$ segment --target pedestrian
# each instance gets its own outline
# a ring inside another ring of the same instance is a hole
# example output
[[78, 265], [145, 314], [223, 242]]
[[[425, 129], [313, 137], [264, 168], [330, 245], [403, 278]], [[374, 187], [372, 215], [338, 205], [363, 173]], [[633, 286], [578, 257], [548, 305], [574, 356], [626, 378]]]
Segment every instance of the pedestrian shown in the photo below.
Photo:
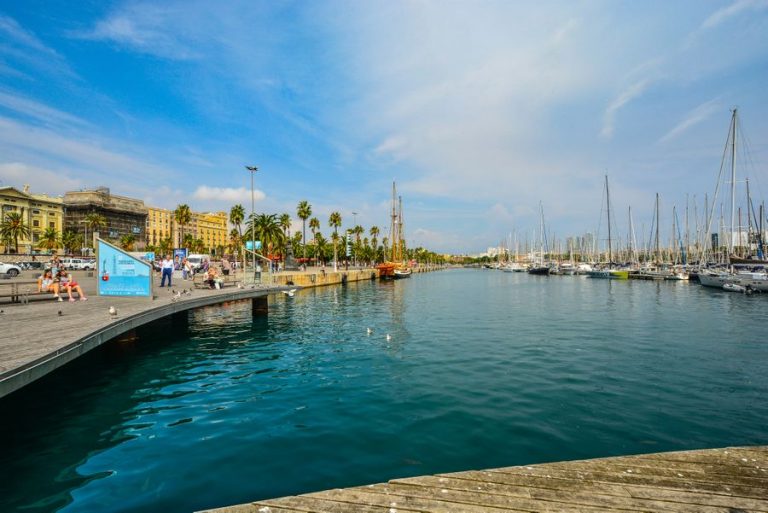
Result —
[[162, 274], [161, 284], [160, 287], [165, 287], [166, 276], [168, 280], [168, 287], [172, 286], [172, 275], [175, 267], [174, 262], [169, 255], [166, 255], [164, 259], [161, 264]]
[[231, 266], [230, 261], [226, 258], [225, 257], [222, 261], [222, 271], [224, 276], [228, 276], [230, 274]]

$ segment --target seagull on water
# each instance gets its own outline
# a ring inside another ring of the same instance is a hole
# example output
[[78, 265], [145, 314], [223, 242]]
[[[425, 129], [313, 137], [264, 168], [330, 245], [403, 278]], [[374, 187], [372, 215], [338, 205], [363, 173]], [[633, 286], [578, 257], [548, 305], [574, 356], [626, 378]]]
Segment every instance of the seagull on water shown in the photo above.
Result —
[[369, 327], [365, 330], [367, 331], [367, 335], [369, 335], [370, 336], [373, 332], [373, 330]]
[[390, 334], [386, 334], [386, 339], [387, 341], [391, 341], [392, 338]]

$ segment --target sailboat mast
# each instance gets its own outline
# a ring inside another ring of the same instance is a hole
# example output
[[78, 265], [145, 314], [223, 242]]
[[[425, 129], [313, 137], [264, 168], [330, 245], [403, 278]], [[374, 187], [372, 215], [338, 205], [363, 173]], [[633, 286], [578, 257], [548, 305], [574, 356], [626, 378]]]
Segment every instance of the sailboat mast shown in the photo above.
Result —
[[396, 203], [396, 186], [393, 180], [392, 193], [392, 202], [391, 225], [391, 248], [392, 262], [396, 261], [397, 247], [398, 242], [399, 244], [399, 238], [397, 222]]
[[661, 262], [660, 256], [659, 235], [659, 195], [660, 194], [656, 193], [656, 221], [655, 244], [655, 248], [657, 263]]
[[610, 267], [612, 260], [612, 249], [611, 226], [611, 219], [610, 198], [609, 194], [608, 179], [606, 174], [605, 176], [606, 198], [607, 215], [608, 225], [608, 263]]
[[733, 240], [735, 216], [736, 174], [736, 143], [737, 135], [736, 131], [737, 127], [737, 109], [734, 108], [732, 118], [732, 135], [731, 158], [731, 206], [730, 229], [730, 236], [728, 245], [729, 251], [733, 251]]
[[399, 243], [399, 260], [404, 260], [405, 256], [405, 240], [403, 220], [402, 211], [402, 197], [398, 195], [398, 235], [400, 240]]

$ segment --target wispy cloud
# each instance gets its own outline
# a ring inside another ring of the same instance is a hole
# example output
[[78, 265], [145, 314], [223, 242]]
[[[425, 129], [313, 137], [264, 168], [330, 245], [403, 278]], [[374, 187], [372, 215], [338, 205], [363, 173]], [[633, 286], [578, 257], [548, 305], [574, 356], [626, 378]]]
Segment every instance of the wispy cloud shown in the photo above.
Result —
[[183, 19], [186, 14], [195, 11], [186, 9], [186, 5], [174, 5], [169, 4], [157, 5], [145, 3], [126, 6], [103, 19], [98, 21], [92, 29], [85, 31], [71, 32], [70, 35], [77, 38], [111, 42], [134, 51], [169, 59], [186, 60], [199, 58], [200, 54], [183, 41], [182, 34], [172, 28], [172, 24]]
[[616, 113], [629, 102], [643, 94], [650, 84], [650, 79], [643, 79], [632, 84], [618, 94], [604, 111], [602, 128], [600, 134], [602, 138], [612, 138], [615, 128], [615, 121]]
[[[46, 73], [57, 75], [62, 75], [68, 78], [78, 77], [61, 54], [44, 43], [31, 31], [24, 28], [14, 19], [8, 16], [0, 14], [0, 41], [5, 40], [8, 44], [0, 46], [0, 51], [8, 58], [18, 62], [22, 62]], [[12, 70], [11, 74], [22, 74], [19, 70], [5, 66], [7, 70]], [[4, 68], [0, 66], [0, 72]]]
[[713, 99], [698, 106], [686, 114], [685, 118], [658, 140], [659, 143], [664, 143], [674, 139], [682, 134], [694, 126], [704, 121], [710, 117], [721, 108], [720, 104], [718, 99]]
[[4, 107], [12, 111], [21, 116], [35, 119], [49, 125], [73, 125], [81, 127], [89, 126], [90, 123], [76, 116], [61, 111], [48, 106], [25, 97], [0, 90], [0, 107]]
[[748, 10], [755, 11], [768, 8], [768, 0], [737, 0], [730, 5], [719, 9], [706, 18], [699, 28], [703, 29], [711, 29]]

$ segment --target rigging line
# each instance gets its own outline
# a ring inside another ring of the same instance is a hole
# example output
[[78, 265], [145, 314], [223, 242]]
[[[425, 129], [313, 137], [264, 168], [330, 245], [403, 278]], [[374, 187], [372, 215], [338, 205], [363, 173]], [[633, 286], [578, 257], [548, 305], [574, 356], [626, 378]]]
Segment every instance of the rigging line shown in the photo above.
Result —
[[[707, 221], [707, 235], [711, 232], [712, 219], [713, 219], [717, 198], [721, 183], [722, 175], [728, 153], [729, 143], [731, 140], [733, 129], [733, 124], [729, 122], [729, 129], [727, 138], [724, 146], [723, 153], [716, 183], [715, 193], [712, 200], [712, 208], [709, 215], [709, 219]], [[700, 260], [703, 260], [705, 249], [708, 244], [711, 245], [711, 241], [705, 241], [705, 243], [700, 256]]]

